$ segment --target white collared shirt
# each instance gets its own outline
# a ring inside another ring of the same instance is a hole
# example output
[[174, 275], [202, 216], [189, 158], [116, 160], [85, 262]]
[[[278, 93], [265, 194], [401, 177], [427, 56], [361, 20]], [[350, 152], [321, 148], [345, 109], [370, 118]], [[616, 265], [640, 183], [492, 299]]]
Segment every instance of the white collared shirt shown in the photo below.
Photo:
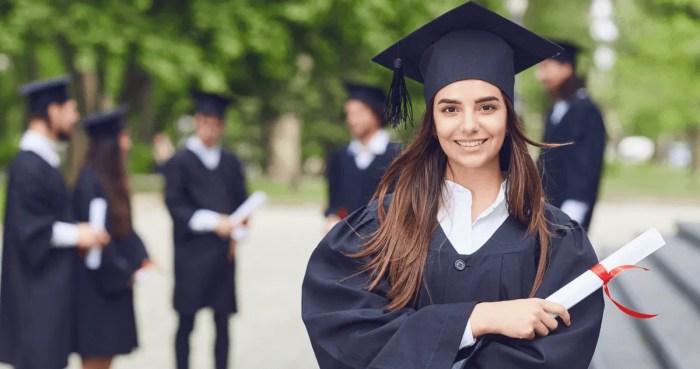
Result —
[[[33, 152], [55, 169], [60, 166], [60, 158], [56, 143], [47, 137], [37, 132], [30, 129], [25, 132], [22, 137], [19, 144], [19, 149], [23, 151]], [[53, 247], [62, 248], [75, 247], [78, 241], [79, 236], [77, 227], [75, 224], [57, 221], [52, 224], [52, 232], [51, 243]]]
[[[470, 190], [452, 181], [445, 180], [443, 190], [443, 200], [437, 216], [438, 221], [449, 241], [458, 253], [464, 255], [469, 255], [475, 252], [483, 246], [506, 220], [509, 214], [507, 208], [506, 193], [507, 181], [504, 181], [501, 185], [495, 201], [472, 222], [472, 194]], [[461, 341], [459, 349], [470, 346], [476, 342], [471, 327], [471, 320], [469, 320]]]
[[493, 235], [500, 226], [504, 223], [508, 216], [508, 212], [505, 199], [506, 181], [502, 183], [495, 201], [472, 222], [472, 195], [470, 190], [452, 181], [444, 180], [443, 201], [439, 210], [437, 218], [440, 225], [450, 242], [459, 254], [470, 255], [483, 246]]
[[348, 152], [353, 155], [357, 167], [362, 170], [367, 169], [377, 155], [381, 155], [385, 153], [390, 141], [390, 134], [385, 130], [380, 128], [372, 137], [366, 145], [363, 145], [359, 139], [353, 139], [348, 146]]
[[55, 168], [60, 167], [60, 157], [58, 153], [57, 144], [47, 137], [39, 133], [32, 130], [27, 130], [22, 137], [19, 144], [19, 149], [23, 151], [29, 151], [35, 153], [50, 165]]
[[200, 139], [196, 136], [192, 136], [187, 139], [185, 143], [185, 147], [196, 155], [208, 170], [215, 170], [218, 166], [220, 162], [221, 156], [221, 146], [209, 147], [205, 146]]

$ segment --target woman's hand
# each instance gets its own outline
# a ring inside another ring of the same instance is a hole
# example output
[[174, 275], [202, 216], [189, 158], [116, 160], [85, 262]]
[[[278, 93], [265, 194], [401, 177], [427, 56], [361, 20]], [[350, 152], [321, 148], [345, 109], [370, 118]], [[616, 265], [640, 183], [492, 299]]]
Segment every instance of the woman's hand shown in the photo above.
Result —
[[513, 338], [531, 340], [538, 336], [545, 336], [557, 328], [558, 323], [555, 317], [559, 316], [568, 327], [571, 323], [569, 313], [562, 305], [537, 298], [481, 303], [476, 305], [470, 317], [471, 325], [474, 337], [479, 337], [486, 334], [499, 334]]

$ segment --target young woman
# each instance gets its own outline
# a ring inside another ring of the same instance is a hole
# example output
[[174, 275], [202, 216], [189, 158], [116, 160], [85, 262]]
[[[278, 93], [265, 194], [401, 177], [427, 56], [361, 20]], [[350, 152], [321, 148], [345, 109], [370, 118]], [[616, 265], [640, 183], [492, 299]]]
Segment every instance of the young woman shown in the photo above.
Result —
[[127, 354], [137, 347], [137, 333], [134, 313], [132, 285], [143, 277], [150, 265], [144, 245], [132, 226], [132, 219], [125, 160], [132, 142], [124, 125], [125, 109], [121, 108], [89, 117], [83, 123], [89, 137], [88, 151], [75, 188], [73, 205], [76, 218], [86, 222], [95, 217], [100, 208], [94, 204], [101, 202], [106, 203], [106, 213], [101, 216], [106, 222], [105, 227], [113, 241], [102, 250], [101, 255], [91, 255], [92, 251], [83, 254], [83, 262], [78, 264], [75, 281], [76, 301], [75, 319], [76, 325], [76, 342], [75, 351], [81, 356], [84, 369], [109, 369], [113, 357], [120, 354]]
[[559, 210], [544, 203], [539, 172], [528, 152], [527, 145], [543, 146], [526, 138], [512, 106], [515, 74], [560, 51], [558, 46], [471, 2], [449, 12], [410, 34], [373, 60], [396, 71], [390, 94], [392, 119], [406, 115], [408, 105], [401, 74], [424, 83], [426, 110], [420, 130], [412, 143], [391, 166], [377, 189], [375, 201], [354, 213], [330, 231], [311, 256], [303, 286], [303, 316], [320, 368], [587, 368], [596, 346], [604, 307], [600, 290], [568, 311], [562, 306], [543, 299], [598, 262], [584, 231]]

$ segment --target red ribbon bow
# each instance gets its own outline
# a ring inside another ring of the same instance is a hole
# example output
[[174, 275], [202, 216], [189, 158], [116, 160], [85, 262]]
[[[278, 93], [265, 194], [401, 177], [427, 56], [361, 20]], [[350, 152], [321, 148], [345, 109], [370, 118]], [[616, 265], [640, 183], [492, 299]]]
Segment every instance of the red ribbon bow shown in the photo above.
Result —
[[625, 265], [612, 269], [609, 273], [601, 264], [597, 264], [590, 269], [590, 270], [598, 276], [603, 282], [604, 291], [607, 296], [620, 310], [629, 315], [636, 318], [644, 319], [653, 318], [659, 314], [647, 314], [635, 311], [624, 306], [611, 297], [608, 287], [608, 282], [623, 271], [630, 269], [641, 269], [647, 272], [649, 269], [633, 265]]

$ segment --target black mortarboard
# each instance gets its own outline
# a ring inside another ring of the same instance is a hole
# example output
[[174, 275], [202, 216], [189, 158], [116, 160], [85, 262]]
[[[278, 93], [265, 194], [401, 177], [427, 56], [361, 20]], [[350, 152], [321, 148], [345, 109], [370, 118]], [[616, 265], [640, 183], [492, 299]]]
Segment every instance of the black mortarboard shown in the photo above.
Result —
[[223, 119], [225, 114], [226, 109], [230, 102], [230, 99], [220, 95], [201, 92], [196, 92], [192, 94], [195, 101], [195, 112], [203, 114], [216, 116]]
[[89, 137], [94, 140], [116, 138], [125, 127], [125, 117], [128, 109], [126, 105], [123, 105], [111, 110], [94, 114], [89, 116], [83, 120], [82, 124]]
[[576, 59], [579, 52], [581, 48], [577, 45], [573, 43], [565, 41], [555, 40], [553, 41], [563, 48], [563, 52], [557, 55], [552, 57], [552, 59], [559, 61], [563, 63], [567, 63], [572, 65], [574, 72], [576, 69]]
[[32, 82], [21, 86], [19, 92], [28, 98], [28, 108], [30, 113], [43, 113], [51, 103], [64, 103], [70, 99], [70, 95], [68, 90], [69, 84], [73, 81], [69, 75], [57, 78]]
[[361, 101], [372, 109], [380, 118], [384, 122], [384, 113], [386, 102], [386, 97], [382, 89], [372, 86], [345, 81], [344, 86], [348, 94], [347, 100], [355, 99]]
[[400, 40], [373, 58], [376, 63], [394, 70], [394, 76], [388, 98], [387, 111], [387, 120], [395, 126], [412, 118], [411, 106], [403, 78], [405, 76], [424, 84], [425, 102], [431, 101], [439, 90], [449, 84], [460, 80], [471, 79], [483, 80], [500, 88], [512, 101], [514, 96], [514, 75], [547, 58], [561, 52], [561, 48], [544, 38], [501, 16], [471, 1], [438, 17]]

